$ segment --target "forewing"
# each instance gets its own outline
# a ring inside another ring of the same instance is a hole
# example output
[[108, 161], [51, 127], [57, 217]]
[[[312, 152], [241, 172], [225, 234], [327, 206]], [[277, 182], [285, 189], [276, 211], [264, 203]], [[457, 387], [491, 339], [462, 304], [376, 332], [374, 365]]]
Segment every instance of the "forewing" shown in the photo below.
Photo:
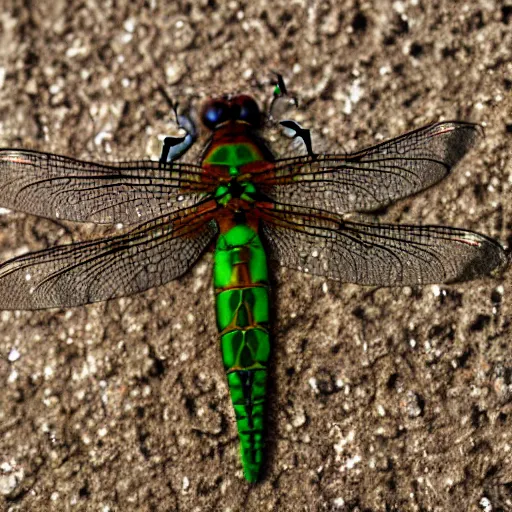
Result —
[[143, 222], [196, 204], [204, 196], [205, 188], [201, 183], [201, 167], [192, 164], [176, 163], [163, 167], [157, 162], [147, 160], [106, 163], [94, 163], [42, 152], [14, 149], [0, 149], [0, 206], [47, 218], [82, 222], [131, 224]]
[[482, 128], [478, 125], [459, 122], [442, 122], [427, 126], [353, 154], [344, 155], [321, 154], [315, 157], [310, 156], [276, 160], [274, 172], [267, 171], [256, 177], [261, 189], [273, 200], [292, 205], [311, 207], [341, 214], [348, 212], [375, 210], [401, 198], [414, 194], [431, 186], [445, 177], [482, 135]]
[[281, 265], [342, 282], [376, 286], [408, 286], [432, 283], [444, 283], [469, 280], [487, 275], [503, 266], [506, 262], [505, 252], [498, 242], [483, 235], [467, 230], [438, 226], [425, 226], [370, 224], [357, 223], [319, 217], [275, 211], [265, 216], [263, 232], [270, 247], [270, 257], [278, 261]]
[[217, 224], [208, 216], [199, 216], [193, 210], [185, 217], [176, 215], [166, 216], [145, 224], [127, 233], [101, 240], [89, 241], [60, 246], [16, 257], [0, 265], [0, 309], [40, 309], [56, 307], [72, 307], [136, 293], [161, 285], [184, 274], [207, 247], [217, 232]]

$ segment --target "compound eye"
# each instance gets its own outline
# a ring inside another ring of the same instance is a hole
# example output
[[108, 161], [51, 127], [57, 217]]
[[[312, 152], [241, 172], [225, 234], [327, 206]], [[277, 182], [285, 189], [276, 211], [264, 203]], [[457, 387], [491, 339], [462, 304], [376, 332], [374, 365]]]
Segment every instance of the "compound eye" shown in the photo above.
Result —
[[245, 95], [236, 96], [232, 101], [233, 117], [238, 120], [246, 122], [252, 126], [257, 127], [261, 124], [261, 115], [260, 110], [256, 102], [252, 97]]
[[210, 100], [204, 107], [202, 112], [201, 117], [202, 122], [208, 129], [213, 130], [220, 124], [230, 119], [230, 110], [228, 105], [225, 101], [221, 100]]

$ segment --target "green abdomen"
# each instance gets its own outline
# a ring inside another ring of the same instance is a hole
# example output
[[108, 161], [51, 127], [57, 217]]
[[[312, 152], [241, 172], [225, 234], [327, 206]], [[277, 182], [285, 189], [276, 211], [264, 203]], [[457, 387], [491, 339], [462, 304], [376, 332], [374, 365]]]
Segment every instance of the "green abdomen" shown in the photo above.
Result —
[[241, 446], [242, 462], [246, 479], [252, 482], [257, 481], [261, 469], [263, 454], [263, 427], [268, 358], [270, 350], [270, 342], [268, 330], [269, 315], [268, 286], [268, 273], [265, 253], [259, 235], [247, 225], [243, 224], [234, 227], [219, 236], [215, 253], [214, 275], [217, 321], [223, 361], [226, 372], [237, 422]]

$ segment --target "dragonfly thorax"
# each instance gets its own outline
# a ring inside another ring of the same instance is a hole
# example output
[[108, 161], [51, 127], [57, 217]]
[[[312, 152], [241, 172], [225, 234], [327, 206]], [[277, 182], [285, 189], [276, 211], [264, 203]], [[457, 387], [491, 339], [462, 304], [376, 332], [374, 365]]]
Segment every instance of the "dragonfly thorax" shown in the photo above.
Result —
[[236, 178], [233, 178], [227, 183], [221, 185], [216, 189], [215, 196], [218, 203], [225, 207], [229, 207], [235, 210], [244, 210], [244, 202], [247, 207], [256, 200], [257, 190], [253, 183], [246, 181], [240, 181]]

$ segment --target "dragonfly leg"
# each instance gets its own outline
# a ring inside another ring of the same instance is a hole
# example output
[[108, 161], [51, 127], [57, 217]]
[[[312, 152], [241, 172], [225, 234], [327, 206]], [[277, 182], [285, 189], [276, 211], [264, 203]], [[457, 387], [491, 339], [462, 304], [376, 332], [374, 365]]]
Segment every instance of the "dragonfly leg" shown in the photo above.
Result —
[[[273, 97], [269, 109], [268, 118], [271, 123], [276, 121], [276, 110], [279, 104], [283, 99], [287, 101], [287, 105], [291, 105], [297, 108], [298, 106], [298, 101], [297, 97], [290, 95], [288, 91], [282, 75], [276, 72], [273, 72], [276, 78], [273, 83], [274, 87]], [[308, 155], [313, 158], [316, 156], [312, 148], [312, 143], [310, 130], [302, 127], [298, 122], [291, 120], [284, 120], [278, 122], [285, 130], [285, 135], [286, 135], [294, 139], [298, 138], [302, 140], [306, 148]]]
[[313, 152], [312, 145], [311, 134], [310, 130], [302, 127], [298, 122], [291, 120], [283, 120], [278, 123], [285, 128], [285, 134], [290, 137], [294, 139], [298, 138], [302, 140], [306, 148], [308, 155], [314, 159], [317, 155]]
[[197, 137], [197, 131], [194, 123], [190, 117], [178, 114], [178, 102], [172, 104], [172, 108], [174, 112], [177, 125], [186, 132], [184, 136], [180, 137], [165, 137], [161, 154], [159, 161], [161, 165], [169, 164], [183, 155], [194, 143]]

